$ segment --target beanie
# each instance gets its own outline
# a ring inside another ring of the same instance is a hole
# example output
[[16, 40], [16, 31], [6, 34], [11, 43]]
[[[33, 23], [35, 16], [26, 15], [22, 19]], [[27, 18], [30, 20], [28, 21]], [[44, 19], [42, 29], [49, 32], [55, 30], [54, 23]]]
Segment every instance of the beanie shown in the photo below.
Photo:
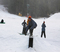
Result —
[[31, 16], [27, 17], [30, 18], [31, 18]]

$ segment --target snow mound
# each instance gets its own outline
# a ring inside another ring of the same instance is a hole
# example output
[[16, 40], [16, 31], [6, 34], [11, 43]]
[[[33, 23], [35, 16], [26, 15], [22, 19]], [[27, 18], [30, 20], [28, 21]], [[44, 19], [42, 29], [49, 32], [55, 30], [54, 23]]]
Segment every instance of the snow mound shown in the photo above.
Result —
[[58, 13], [54, 13], [56, 14], [51, 15], [49, 19], [60, 19], [60, 12]]

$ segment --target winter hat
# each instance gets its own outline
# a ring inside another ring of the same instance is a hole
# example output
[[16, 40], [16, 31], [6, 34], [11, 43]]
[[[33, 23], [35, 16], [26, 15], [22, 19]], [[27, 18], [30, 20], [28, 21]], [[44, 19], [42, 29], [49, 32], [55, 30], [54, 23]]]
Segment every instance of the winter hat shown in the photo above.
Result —
[[25, 20], [24, 19], [24, 21], [25, 21]]
[[45, 23], [45, 21], [42, 22]]
[[31, 16], [30, 16], [27, 18], [31, 19]]

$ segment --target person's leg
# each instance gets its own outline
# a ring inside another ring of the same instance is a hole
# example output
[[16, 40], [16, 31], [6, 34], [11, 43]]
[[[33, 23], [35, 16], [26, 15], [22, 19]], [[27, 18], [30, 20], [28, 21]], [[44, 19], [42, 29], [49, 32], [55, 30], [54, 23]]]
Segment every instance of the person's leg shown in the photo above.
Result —
[[30, 29], [30, 36], [34, 35], [33, 34], [33, 29]]
[[23, 27], [22, 34], [24, 33], [24, 29]]
[[25, 34], [25, 28], [23, 28], [23, 34]]
[[41, 38], [43, 35], [43, 30], [41, 33]]
[[44, 30], [44, 38], [46, 38], [46, 35]]
[[25, 29], [24, 27], [24, 35], [25, 33], [26, 27]]

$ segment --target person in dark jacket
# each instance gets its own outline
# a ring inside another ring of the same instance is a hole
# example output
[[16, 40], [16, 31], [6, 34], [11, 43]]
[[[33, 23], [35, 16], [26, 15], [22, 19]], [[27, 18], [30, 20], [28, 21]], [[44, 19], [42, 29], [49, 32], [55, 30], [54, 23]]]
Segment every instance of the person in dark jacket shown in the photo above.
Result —
[[22, 22], [23, 28], [22, 34], [25, 34], [26, 32], [25, 33], [27, 24], [25, 21], [25, 19], [23, 23]]
[[42, 38], [44, 32], [44, 38], [46, 38], [45, 30], [46, 24], [45, 26], [45, 21], [43, 21], [42, 28], [41, 36]]
[[29, 21], [28, 25], [26, 29], [26, 34], [29, 28], [30, 34], [31, 37], [33, 34], [33, 29], [37, 27], [37, 25], [35, 21], [31, 18], [31, 15], [28, 20], [29, 20]]
[[4, 20], [2, 18], [1, 23], [4, 23]]

